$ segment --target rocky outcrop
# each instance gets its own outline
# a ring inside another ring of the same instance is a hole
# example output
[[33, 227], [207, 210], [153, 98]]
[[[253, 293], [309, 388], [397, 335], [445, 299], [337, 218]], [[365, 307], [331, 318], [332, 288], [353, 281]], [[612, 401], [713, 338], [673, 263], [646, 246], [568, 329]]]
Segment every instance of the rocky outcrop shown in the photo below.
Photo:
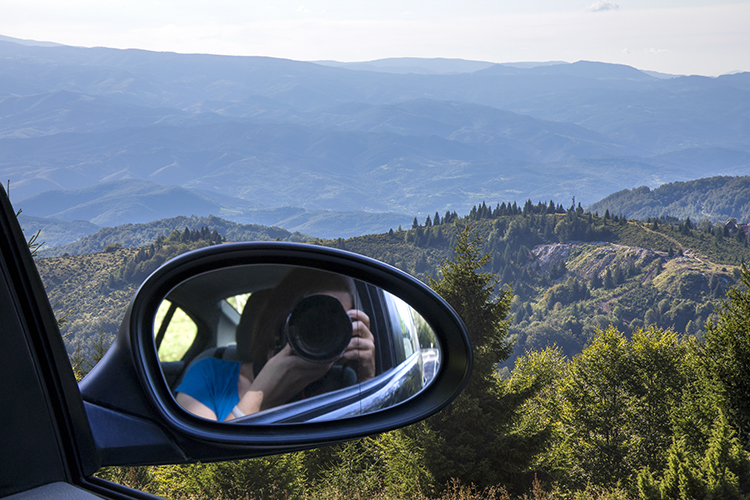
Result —
[[564, 262], [568, 271], [583, 280], [590, 280], [594, 274], [602, 275], [606, 268], [622, 267], [627, 268], [633, 265], [643, 269], [658, 259], [665, 259], [667, 254], [638, 247], [631, 247], [604, 242], [573, 242], [567, 243], [540, 245], [535, 247], [532, 251], [542, 271], [547, 272]]

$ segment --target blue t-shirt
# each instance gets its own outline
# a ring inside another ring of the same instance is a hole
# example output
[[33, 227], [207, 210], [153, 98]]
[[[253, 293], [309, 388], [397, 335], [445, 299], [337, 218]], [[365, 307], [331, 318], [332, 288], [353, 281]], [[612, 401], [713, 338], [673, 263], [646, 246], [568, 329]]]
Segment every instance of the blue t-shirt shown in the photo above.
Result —
[[227, 361], [214, 358], [204, 358], [190, 368], [175, 391], [189, 395], [205, 405], [216, 414], [218, 421], [223, 421], [239, 402], [238, 385], [241, 363], [236, 361]]

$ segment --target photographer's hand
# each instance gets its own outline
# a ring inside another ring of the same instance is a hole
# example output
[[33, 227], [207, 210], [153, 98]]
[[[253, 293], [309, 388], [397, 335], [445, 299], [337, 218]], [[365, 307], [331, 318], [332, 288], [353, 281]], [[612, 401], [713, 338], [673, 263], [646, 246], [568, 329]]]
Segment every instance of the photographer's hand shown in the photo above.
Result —
[[352, 319], [352, 325], [353, 331], [352, 338], [349, 343], [340, 359], [346, 361], [358, 361], [358, 382], [362, 382], [370, 379], [375, 376], [375, 346], [374, 337], [369, 328], [370, 324], [370, 318], [362, 311], [353, 309], [346, 312]]
[[251, 381], [251, 376], [246, 376], [241, 372], [239, 387], [240, 401], [237, 406], [240, 411], [245, 414], [250, 414], [286, 403], [312, 382], [322, 378], [330, 369], [333, 363], [318, 363], [307, 361], [295, 355], [288, 343], [282, 350], [268, 360], [256, 377]]

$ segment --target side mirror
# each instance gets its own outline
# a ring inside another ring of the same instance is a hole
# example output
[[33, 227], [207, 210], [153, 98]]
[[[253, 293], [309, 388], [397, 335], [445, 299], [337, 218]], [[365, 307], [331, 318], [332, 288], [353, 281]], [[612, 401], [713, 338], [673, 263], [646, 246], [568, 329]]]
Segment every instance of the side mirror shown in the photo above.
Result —
[[297, 450], [382, 432], [413, 423], [436, 412], [453, 400], [467, 382], [471, 361], [471, 348], [463, 324], [452, 309], [425, 285], [401, 271], [371, 259], [344, 251], [303, 244], [267, 242], [220, 245], [190, 252], [165, 264], [146, 280], [131, 302], [116, 340], [104, 358], [79, 385], [103, 465], [145, 464], [240, 458]]

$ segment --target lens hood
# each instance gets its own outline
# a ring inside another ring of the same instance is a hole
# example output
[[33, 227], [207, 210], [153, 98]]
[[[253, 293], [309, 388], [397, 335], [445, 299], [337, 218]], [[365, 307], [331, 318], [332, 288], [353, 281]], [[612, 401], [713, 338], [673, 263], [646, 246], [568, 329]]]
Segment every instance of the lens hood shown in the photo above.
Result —
[[323, 363], [334, 361], [343, 353], [352, 336], [352, 321], [339, 301], [334, 297], [322, 294], [315, 294], [304, 298], [295, 307], [287, 320], [285, 331], [287, 341], [296, 355], [308, 361]]

